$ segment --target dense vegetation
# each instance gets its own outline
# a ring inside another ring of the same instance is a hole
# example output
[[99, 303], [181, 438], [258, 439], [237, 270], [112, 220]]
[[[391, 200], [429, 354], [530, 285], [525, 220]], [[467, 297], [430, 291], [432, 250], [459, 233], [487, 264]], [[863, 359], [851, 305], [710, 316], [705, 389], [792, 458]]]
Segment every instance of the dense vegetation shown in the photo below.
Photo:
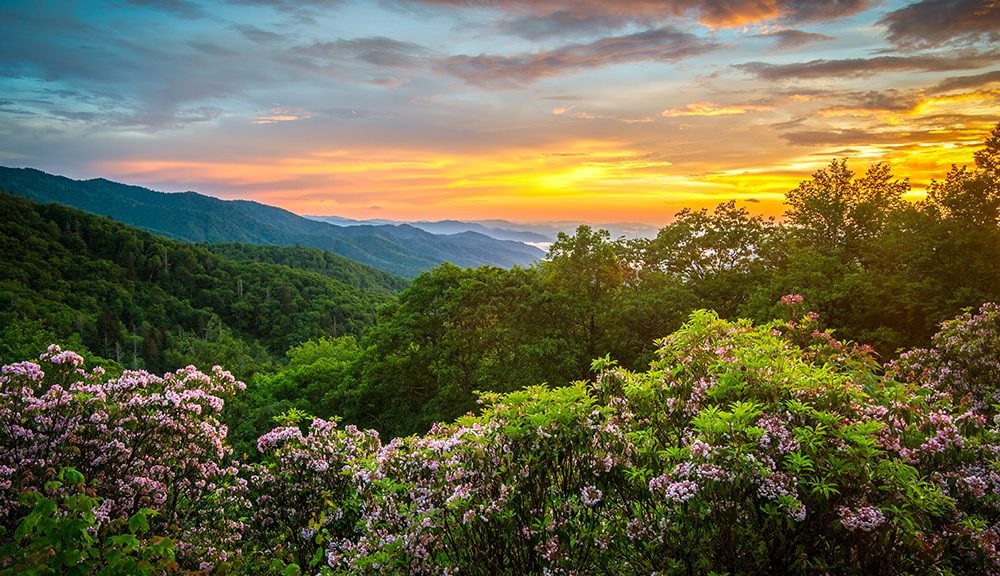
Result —
[[111, 221], [57, 205], [42, 206], [0, 192], [0, 248], [5, 260], [0, 272], [0, 358], [7, 362], [36, 354], [45, 341], [73, 342], [122, 366], [160, 372], [193, 363], [202, 364], [224, 363], [245, 376], [281, 357], [292, 344], [327, 335], [361, 336], [374, 322], [376, 308], [400, 288], [402, 280], [354, 263], [339, 268], [335, 258], [291, 249], [215, 248], [243, 259], [302, 264], [323, 270], [317, 274], [271, 263], [230, 260], [198, 246], [163, 239]]
[[911, 351], [893, 365], [880, 366], [868, 348], [843, 343], [817, 328], [815, 315], [793, 316], [801, 297], [788, 295], [789, 318], [757, 327], [697, 311], [681, 329], [659, 342], [650, 369], [635, 373], [599, 359], [594, 380], [560, 388], [532, 387], [509, 394], [484, 394], [482, 414], [435, 426], [426, 434], [381, 443], [378, 434], [289, 411], [258, 442], [259, 464], [233, 462], [219, 415], [225, 401], [244, 387], [217, 366], [209, 375], [190, 368], [160, 377], [134, 371], [109, 380], [102, 370], [83, 370], [83, 357], [53, 346], [36, 362], [20, 362], [0, 368], [0, 574], [154, 574], [164, 572], [300, 574], [302, 569], [327, 574], [677, 574], [997, 574], [1000, 570], [1000, 444], [997, 342], [1000, 337], [1000, 308], [992, 304], [947, 323], [931, 348]]
[[[1000, 574], [1000, 307], [1000, 266], [1000, 124], [967, 168], [955, 167], [916, 204], [902, 199], [909, 185], [878, 163], [859, 176], [837, 160], [788, 193], [784, 222], [761, 219], [730, 202], [711, 210], [683, 211], [653, 239], [627, 241], [584, 226], [558, 238], [545, 261], [529, 268], [462, 268], [446, 264], [418, 276], [394, 298], [399, 282], [308, 249], [181, 245], [73, 210], [0, 195], [4, 267], [0, 281], [3, 368], [0, 379], [0, 574], [212, 572], [222, 573], [461, 574]], [[223, 365], [248, 377], [247, 387], [220, 367], [201, 374], [187, 363]], [[82, 348], [85, 357], [54, 347], [27, 362], [57, 338]], [[168, 371], [162, 377], [122, 366]]]

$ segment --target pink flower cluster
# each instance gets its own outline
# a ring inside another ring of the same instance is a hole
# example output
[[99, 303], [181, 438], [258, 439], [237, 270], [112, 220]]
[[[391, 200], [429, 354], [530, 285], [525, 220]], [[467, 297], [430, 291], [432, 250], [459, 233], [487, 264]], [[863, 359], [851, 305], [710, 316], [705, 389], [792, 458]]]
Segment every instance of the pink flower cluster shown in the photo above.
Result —
[[61, 469], [73, 466], [92, 484], [101, 500], [97, 516], [105, 524], [128, 518], [142, 507], [155, 509], [153, 532], [171, 527], [174, 537], [180, 539], [179, 551], [204, 558], [203, 542], [234, 537], [241, 525], [225, 517], [221, 509], [206, 504], [195, 510], [178, 509], [176, 502], [209, 502], [208, 498], [235, 477], [236, 468], [222, 464], [231, 452], [226, 443], [227, 428], [219, 418], [225, 399], [245, 386], [219, 367], [207, 375], [190, 367], [161, 377], [140, 371], [126, 371], [120, 378], [105, 379], [103, 368], [85, 369], [80, 355], [52, 344], [37, 362], [21, 362], [0, 368], [0, 487], [0, 525], [9, 531], [25, 510], [16, 498], [21, 491], [37, 491]]
[[780, 304], [787, 306], [792, 306], [804, 303], [804, 297], [799, 294], [788, 294], [780, 297]]
[[885, 523], [886, 519], [884, 514], [879, 508], [870, 506], [863, 506], [856, 509], [847, 508], [842, 506], [837, 509], [840, 522], [847, 530], [852, 531], [861, 530], [859, 531], [869, 532], [873, 531]]

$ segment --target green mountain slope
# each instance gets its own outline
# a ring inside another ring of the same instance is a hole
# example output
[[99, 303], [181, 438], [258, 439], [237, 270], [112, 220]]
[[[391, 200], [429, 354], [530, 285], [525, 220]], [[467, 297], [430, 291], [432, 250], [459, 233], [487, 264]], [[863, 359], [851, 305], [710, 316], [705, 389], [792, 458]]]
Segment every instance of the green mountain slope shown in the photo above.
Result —
[[41, 202], [55, 202], [109, 217], [167, 237], [194, 242], [233, 242], [290, 246], [299, 245], [323, 249], [403, 277], [412, 277], [443, 262], [451, 262], [464, 267], [491, 265], [506, 267], [529, 265], [545, 255], [540, 249], [517, 242], [498, 240], [476, 233], [434, 235], [408, 225], [390, 225], [342, 227], [301, 217], [286, 210], [249, 201], [226, 201], [191, 192], [169, 194], [101, 179], [78, 181], [28, 168], [0, 168], [0, 189]]
[[[81, 343], [94, 353], [127, 365], [160, 371], [190, 364], [220, 363], [243, 371], [282, 355], [290, 347], [309, 338], [346, 334], [361, 335], [374, 323], [376, 308], [391, 297], [403, 280], [366, 275], [352, 276], [350, 270], [311, 272], [276, 263], [230, 259], [200, 246], [164, 239], [119, 223], [59, 205], [42, 205], [0, 192], [0, 356], [6, 361], [27, 346], [34, 355], [42, 338]], [[323, 267], [335, 268], [335, 258], [323, 257]], [[274, 255], [256, 259], [281, 261]], [[297, 265], [293, 257], [288, 255], [286, 264]], [[229, 247], [222, 251], [239, 252], [239, 247]], [[243, 251], [251, 255], [255, 246]]]
[[215, 243], [203, 245], [210, 251], [232, 260], [261, 262], [288, 266], [295, 269], [318, 273], [365, 291], [388, 295], [393, 295], [405, 289], [409, 282], [401, 277], [374, 268], [325, 250], [298, 246], [281, 246], [234, 243]]

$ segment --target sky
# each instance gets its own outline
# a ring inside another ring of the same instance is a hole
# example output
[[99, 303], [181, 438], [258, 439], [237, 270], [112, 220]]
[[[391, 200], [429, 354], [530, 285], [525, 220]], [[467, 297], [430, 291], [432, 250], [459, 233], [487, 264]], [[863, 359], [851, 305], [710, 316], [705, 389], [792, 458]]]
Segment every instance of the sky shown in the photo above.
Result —
[[784, 193], [837, 157], [857, 172], [884, 160], [919, 193], [932, 178], [942, 179], [952, 163], [967, 164], [1000, 117], [1000, 0], [928, 0], [913, 2], [862, 0], [235, 0], [212, 2], [193, 0], [3, 1], [0, 11], [0, 166], [28, 166], [78, 179], [101, 177], [164, 191], [192, 190], [226, 199], [250, 199], [306, 214], [405, 220], [488, 219], [666, 224], [681, 208], [708, 208], [733, 199], [756, 214], [780, 215]]

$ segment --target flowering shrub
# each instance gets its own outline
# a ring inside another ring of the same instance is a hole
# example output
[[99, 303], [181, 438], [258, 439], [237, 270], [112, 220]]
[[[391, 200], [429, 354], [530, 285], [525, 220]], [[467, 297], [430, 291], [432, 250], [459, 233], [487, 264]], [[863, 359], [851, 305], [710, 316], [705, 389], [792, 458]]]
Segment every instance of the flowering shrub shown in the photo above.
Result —
[[[227, 516], [219, 497], [236, 473], [236, 468], [224, 465], [230, 451], [225, 442], [227, 429], [218, 419], [225, 398], [245, 386], [219, 367], [207, 375], [191, 367], [159, 377], [142, 371], [126, 371], [120, 377], [106, 380], [102, 369], [85, 370], [81, 356], [53, 345], [35, 362], [20, 362], [0, 368], [0, 525], [8, 534], [29, 510], [18, 498], [24, 492], [39, 492], [63, 468], [72, 467], [88, 478], [90, 492], [101, 500], [94, 512], [97, 527], [130, 518], [143, 508], [152, 510], [149, 535], [171, 535], [176, 541], [178, 559], [208, 569], [213, 561], [224, 560], [241, 525]], [[51, 497], [58, 499], [63, 495], [57, 490]]]
[[[94, 532], [105, 537], [131, 536], [150, 553], [133, 560], [172, 561], [161, 535], [176, 539], [177, 562], [188, 569], [297, 574], [303, 569], [330, 574], [870, 574], [936, 573], [1000, 575], [1000, 441], [996, 401], [1000, 309], [989, 305], [944, 325], [932, 348], [905, 354], [884, 373], [869, 348], [838, 341], [813, 315], [756, 327], [746, 321], [728, 322], [709, 312], [696, 312], [682, 329], [659, 342], [657, 357], [647, 372], [628, 372], [607, 358], [595, 361], [595, 380], [556, 389], [534, 387], [508, 394], [482, 394], [482, 412], [382, 446], [375, 433], [314, 418], [293, 410], [258, 441], [261, 463], [229, 466], [224, 426], [216, 419], [224, 397], [243, 386], [219, 369], [207, 376], [191, 368], [161, 377], [132, 372], [106, 382], [99, 370], [85, 371], [78, 357], [53, 347], [38, 361], [6, 365], [0, 373], [0, 550], [12, 550], [8, 535], [41, 498], [69, 504], [80, 489], [88, 492]], [[51, 480], [69, 466], [81, 470], [92, 483], [71, 490]], [[149, 522], [148, 530], [128, 522], [137, 515]], [[240, 562], [225, 561], [237, 549], [244, 553]], [[18, 561], [0, 557], [0, 571]], [[243, 523], [232, 520], [233, 509], [240, 509]]]
[[941, 329], [932, 339], [932, 347], [927, 349], [917, 349], [904, 353], [889, 367], [897, 376], [920, 384], [958, 403], [964, 403], [981, 415], [991, 418], [1000, 413], [1000, 355], [997, 351], [1000, 346], [1000, 304], [986, 303], [976, 312], [969, 311], [943, 324]]
[[[789, 343], [802, 335], [784, 331], [784, 324], [760, 327], [722, 321], [711, 313], [700, 312], [681, 330], [664, 340], [650, 372], [638, 374], [615, 371], [625, 392], [621, 417], [635, 423], [631, 436], [639, 453], [632, 476], [643, 483], [633, 487], [627, 533], [632, 542], [631, 565], [663, 573], [723, 571], [734, 573], [797, 573], [830, 570], [875, 573], [923, 572], [943, 562], [952, 562], [940, 542], [961, 543], [970, 554], [962, 560], [993, 568], [998, 557], [989, 543], [997, 527], [987, 526], [975, 543], [961, 535], [975, 536], [958, 525], [963, 513], [949, 493], [933, 482], [924, 455], [939, 455], [952, 465], [974, 456], [971, 445], [983, 446], [984, 432], [977, 420], [960, 417], [949, 404], [931, 401], [918, 387], [879, 377], [867, 350], [846, 345], [827, 335], [816, 335], [805, 350]], [[825, 351], [818, 350], [816, 341], [827, 342]]]
[[618, 503], [607, 495], [620, 493], [621, 469], [628, 456], [623, 432], [607, 420], [607, 409], [597, 405], [586, 387], [581, 384], [553, 390], [537, 387], [505, 395], [483, 394], [484, 412], [479, 416], [467, 416], [452, 424], [437, 424], [427, 435], [394, 440], [380, 452], [380, 489], [374, 493], [365, 538], [331, 549], [330, 565], [350, 573], [435, 574], [575, 574], [599, 572], [614, 534]]
[[331, 542], [352, 541], [360, 535], [358, 525], [362, 515], [362, 498], [377, 462], [374, 457], [381, 447], [378, 435], [374, 430], [362, 431], [350, 425], [340, 429], [333, 420], [313, 419], [305, 435], [298, 424], [306, 416], [296, 410], [279, 417], [283, 425], [260, 437], [258, 447], [264, 461], [245, 467], [244, 474], [248, 479], [250, 517], [247, 522], [246, 543], [253, 557], [266, 561], [277, 559], [302, 567], [325, 564], [325, 546]]
[[0, 546], [0, 576], [51, 576], [99, 574], [109, 576], [125, 576], [161, 574], [167, 571], [176, 571], [178, 567], [174, 560], [174, 544], [169, 538], [155, 537], [140, 540], [149, 529], [149, 518], [156, 513], [149, 509], [141, 509], [127, 519], [109, 523], [98, 523], [95, 510], [99, 507], [99, 498], [88, 495], [83, 476], [71, 467], [58, 472], [57, 478], [46, 483], [45, 492], [62, 494], [57, 502], [41, 492], [25, 492], [20, 499], [32, 509], [19, 523], [11, 540]]
[[[932, 347], [906, 352], [888, 367], [889, 375], [918, 385], [928, 397], [954, 408], [950, 411], [932, 412], [923, 424], [926, 439], [917, 452], [911, 455], [945, 494], [956, 500], [959, 512], [953, 531], [972, 541], [974, 549], [990, 550], [995, 563], [1000, 547], [1000, 411], [1000, 305], [986, 302], [979, 310], [966, 312], [954, 319], [946, 322], [932, 340]], [[935, 540], [937, 546], [949, 545]]]

